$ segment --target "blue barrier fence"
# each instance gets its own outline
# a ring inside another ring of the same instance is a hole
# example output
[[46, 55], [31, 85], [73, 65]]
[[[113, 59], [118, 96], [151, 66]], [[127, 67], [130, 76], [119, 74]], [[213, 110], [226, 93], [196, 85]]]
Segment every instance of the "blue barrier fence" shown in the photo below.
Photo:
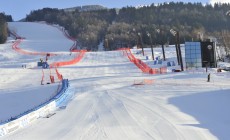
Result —
[[0, 125], [3, 125], [10, 122], [20, 118], [23, 116], [24, 116], [41, 108], [47, 105], [53, 101], [57, 102], [56, 103], [56, 107], [58, 107], [58, 105], [60, 105], [66, 98], [67, 94], [64, 94], [68, 88], [69, 87], [69, 83], [68, 79], [63, 79], [62, 82], [62, 86], [60, 90], [54, 97], [43, 103], [38, 106], [28, 110], [23, 113], [19, 115], [17, 115], [13, 117], [12, 117], [8, 120], [1, 122]]

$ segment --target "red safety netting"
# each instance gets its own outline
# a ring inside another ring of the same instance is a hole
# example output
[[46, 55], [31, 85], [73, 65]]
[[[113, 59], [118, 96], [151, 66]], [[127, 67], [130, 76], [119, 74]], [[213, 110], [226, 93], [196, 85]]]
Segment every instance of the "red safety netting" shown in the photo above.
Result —
[[123, 55], [127, 56], [129, 58], [130, 62], [133, 62], [138, 68], [142, 70], [142, 72], [152, 74], [162, 74], [167, 73], [167, 67], [156, 68], [152, 68], [150, 67], [145, 63], [139, 59], [135, 58], [135, 57], [132, 53], [130, 49], [124, 48], [120, 48], [122, 49], [118, 49], [123, 52]]
[[24, 50], [18, 47], [18, 45], [24, 40], [22, 39], [17, 39], [12, 46], [13, 49], [19, 53], [29, 55], [39, 55], [46, 56], [48, 53], [50, 56], [54, 56], [58, 54], [51, 53], [41, 52], [33, 52]]
[[86, 51], [87, 50], [82, 50], [80, 51], [79, 52], [77, 56], [76, 54], [76, 56], [73, 60], [60, 62], [55, 62], [51, 64], [50, 65], [51, 69], [53, 67], [58, 67], [62, 66], [71, 65], [78, 63], [83, 57]]
[[63, 78], [62, 73], [61, 75], [57, 69], [56, 67], [55, 70], [58, 78], [60, 81], [64, 79]]
[[[78, 54], [73, 60], [60, 62], [55, 62], [50, 65], [50, 68], [55, 68], [55, 71], [59, 80], [63, 80], [63, 78], [62, 74], [59, 73], [57, 67], [68, 65], [70, 65], [78, 63], [83, 57], [86, 51], [87, 50], [74, 50], [74, 49], [76, 46], [76, 39], [72, 38], [64, 28], [59, 27], [58, 29], [63, 33], [65, 37], [73, 41], [74, 41], [74, 43], [71, 47], [71, 51], [74, 52], [79, 52]], [[23, 38], [18, 35], [14, 32], [10, 32], [17, 40], [13, 43], [12, 48], [19, 53], [27, 55], [38, 55], [47, 56], [51, 56], [58, 55], [53, 53], [39, 52], [33, 52], [24, 50], [18, 47], [18, 46], [23, 40]], [[51, 75], [51, 69], [49, 78], [50, 76], [51, 83], [54, 83], [54, 77], [55, 76]], [[44, 78], [45, 76], [43, 68], [42, 71], [42, 77], [41, 84], [43, 84]]]
[[[42, 76], [41, 85], [43, 85], [46, 80], [46, 82], [50, 81], [50, 83], [55, 83], [55, 79], [51, 71], [52, 71], [52, 69], [48, 69], [44, 70], [46, 69], [42, 69]], [[62, 78], [62, 77], [60, 73], [56, 70], [55, 69], [55, 73], [59, 73], [57, 75], [57, 77], [61, 82]], [[48, 75], [47, 70], [50, 70], [49, 71], [49, 77], [45, 79], [45, 75], [46, 77]]]
[[50, 63], [50, 68], [55, 68], [56, 73], [59, 80], [62, 80], [63, 78], [62, 74], [59, 73], [57, 67], [69, 65], [72, 65], [78, 63], [83, 57], [86, 51], [87, 50], [80, 50], [82, 51], [77, 51], [79, 52], [77, 56], [76, 54], [76, 56], [73, 60], [60, 62], [55, 62], [51, 64]]

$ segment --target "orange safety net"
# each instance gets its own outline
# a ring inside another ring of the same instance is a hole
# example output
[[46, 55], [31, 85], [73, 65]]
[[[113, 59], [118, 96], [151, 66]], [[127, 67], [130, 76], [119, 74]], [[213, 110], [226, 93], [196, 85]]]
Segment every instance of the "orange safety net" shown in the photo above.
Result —
[[154, 80], [152, 79], [146, 79], [142, 80], [134, 80], [133, 86], [134, 85], [150, 85], [154, 83]]
[[[40, 55], [45, 56], [48, 54], [46, 52], [36, 52], [26, 51], [18, 47], [18, 45], [24, 40], [22, 39], [17, 39], [12, 46], [13, 49], [19, 53], [29, 55]], [[51, 53], [49, 53], [50, 56], [53, 56], [57, 54]]]
[[50, 75], [50, 79], [51, 83], [55, 83], [54, 78], [54, 76]]
[[63, 78], [62, 73], [61, 75], [57, 69], [56, 67], [55, 70], [58, 78], [60, 81], [64, 79]]
[[76, 54], [76, 56], [73, 60], [60, 62], [55, 62], [51, 64], [50, 63], [50, 68], [56, 67], [55, 68], [55, 69], [57, 76], [59, 80], [62, 80], [63, 78], [62, 74], [60, 74], [57, 68], [58, 67], [62, 66], [71, 65], [78, 63], [83, 57], [86, 51], [87, 50], [80, 50], [82, 51], [77, 51], [79, 52], [77, 56]]
[[[61, 62], [56, 62], [50, 65], [51, 69], [53, 67], [55, 67], [55, 69], [57, 76], [59, 80], [63, 80], [62, 74], [59, 73], [57, 69], [57, 67], [68, 65], [76, 64], [78, 62], [82, 59], [86, 51], [87, 50], [80, 50], [82, 51], [75, 50], [72, 52], [79, 52], [79, 53], [73, 60]], [[19, 44], [23, 41], [22, 37], [21, 37], [14, 32], [9, 32], [17, 39], [12, 46], [13, 49], [19, 53], [29, 55], [38, 55], [47, 56], [51, 56], [58, 55], [53, 53], [39, 52], [34, 52], [26, 51], [18, 47]], [[65, 37], [75, 42], [74, 43], [73, 46], [72, 44], [71, 50], [76, 47], [76, 39], [72, 38], [64, 28], [57, 28], [63, 33]], [[50, 77], [51, 83], [54, 83], [54, 76], [51, 75], [51, 70], [50, 73]], [[44, 78], [44, 74], [45, 76], [43, 69], [42, 70], [42, 77], [41, 84], [43, 84]]]
[[152, 74], [162, 74], [167, 73], [167, 67], [162, 67], [158, 69], [159, 68], [154, 68], [154, 69], [150, 67], [145, 63], [139, 59], [135, 58], [135, 57], [132, 53], [130, 49], [124, 48], [120, 48], [122, 49], [118, 49], [123, 52], [123, 55], [127, 56], [129, 58], [130, 62], [132, 62], [141, 70], [143, 71], [141, 72]]
[[[51, 69], [53, 67], [58, 67], [62, 66], [75, 64], [80, 61], [83, 57], [86, 51], [84, 50], [80, 51], [76, 51], [80, 53], [73, 59], [73, 60], [61, 62], [56, 62], [50, 65]], [[42, 55], [47, 56], [48, 53], [51, 56], [56, 54], [42, 52], [38, 53], [40, 52], [32, 52], [26, 51], [18, 47], [18, 45], [24, 40], [22, 39], [18, 39], [17, 42], [16, 40], [12, 46], [13, 49], [18, 52], [23, 54], [32, 55]], [[55, 68], [58, 79], [61, 80], [63, 79], [62, 75], [58, 72], [57, 68]], [[42, 68], [42, 77], [41, 84], [43, 84], [44, 78], [44, 72]], [[54, 78], [50, 76], [51, 82], [54, 82]]]
[[87, 50], [81, 50], [78, 54], [77, 56], [76, 54], [76, 56], [73, 60], [60, 62], [55, 62], [51, 64], [50, 65], [51, 69], [53, 67], [58, 67], [62, 66], [71, 65], [78, 63], [83, 57], [86, 51]]

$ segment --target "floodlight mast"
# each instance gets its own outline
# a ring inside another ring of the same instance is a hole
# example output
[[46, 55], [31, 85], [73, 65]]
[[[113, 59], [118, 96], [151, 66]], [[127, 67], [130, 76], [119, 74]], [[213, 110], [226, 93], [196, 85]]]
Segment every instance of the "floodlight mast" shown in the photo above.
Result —
[[154, 55], [152, 42], [152, 38], [150, 33], [148, 32], [147, 31], [147, 35], [150, 39], [151, 47], [152, 56], [152, 60], [154, 60]]
[[172, 29], [170, 29], [171, 34], [174, 36], [175, 36], [176, 40], [176, 44], [175, 45], [176, 49], [177, 53], [176, 51], [177, 55], [178, 65], [182, 66], [181, 67], [181, 71], [184, 71], [183, 65], [182, 54], [181, 55], [180, 41], [179, 32]]
[[140, 32], [138, 32], [138, 36], [140, 37], [141, 46], [142, 50], [143, 57], [144, 55], [144, 50], [143, 46], [142, 37]]
[[163, 56], [163, 60], [165, 61], [166, 60], [165, 56], [165, 52], [164, 48], [163, 39], [162, 30], [158, 29], [156, 29], [157, 33], [161, 35], [161, 43]]

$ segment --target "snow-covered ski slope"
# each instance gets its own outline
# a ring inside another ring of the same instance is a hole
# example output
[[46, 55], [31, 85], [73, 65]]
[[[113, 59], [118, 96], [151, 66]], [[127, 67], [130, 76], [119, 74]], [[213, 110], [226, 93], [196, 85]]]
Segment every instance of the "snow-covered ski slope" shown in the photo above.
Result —
[[58, 28], [58, 26], [55, 27], [55, 26], [48, 25], [44, 23], [32, 23], [34, 24], [23, 22], [12, 22], [14, 23], [9, 23], [9, 28], [20, 36], [25, 38], [25, 42], [24, 40], [20, 45], [20, 48], [31, 51], [44, 52], [55, 52], [68, 51], [73, 44], [74, 42], [70, 40], [68, 40], [64, 35], [62, 31], [61, 33], [61, 28]]
[[[0, 121], [4, 122], [12, 117], [14, 117], [47, 101], [56, 94], [59, 86], [59, 83], [57, 79], [55, 79], [56, 83], [51, 85], [41, 85], [42, 75], [42, 70], [35, 67], [40, 60], [41, 59], [45, 60], [45, 56], [37, 55], [26, 55], [19, 53], [12, 49], [12, 46], [15, 40], [9, 37], [8, 43], [0, 45], [0, 76], [1, 74], [0, 82]], [[54, 57], [57, 62], [59, 58], [63, 61], [64, 58], [68, 59], [72, 59], [69, 55], [68, 51], [74, 42], [67, 39], [61, 31], [57, 28], [49, 25], [38, 23], [33, 23], [13, 22], [8, 24], [10, 30], [25, 38], [18, 46], [18, 47], [28, 51], [37, 52], [51, 52], [55, 50], [55, 53], [61, 53], [60, 55], [52, 57], [47, 61], [51, 63]], [[49, 76], [47, 75], [51, 72], [54, 76], [55, 70], [44, 70], [45, 75], [44, 79], [49, 80]], [[63, 51], [67, 52], [66, 57]], [[26, 65], [26, 68], [22, 68], [22, 66]]]
[[[33, 140], [48, 140], [52, 139], [79, 140], [173, 140], [228, 140], [230, 136], [230, 112], [228, 108], [230, 105], [229, 99], [230, 83], [229, 79], [230, 75], [227, 73], [211, 73], [211, 82], [206, 82], [207, 78], [207, 73], [191, 71], [193, 72], [170, 73], [159, 75], [154, 75], [144, 74], [133, 64], [128, 59], [122, 52], [115, 51], [109, 52], [88, 52], [78, 64], [59, 68], [60, 73], [62, 73], [64, 77], [69, 79], [71, 87], [75, 92], [75, 96], [65, 109], [58, 110], [55, 115], [49, 118], [40, 118], [37, 122], [9, 135], [2, 137], [2, 139]], [[14, 101], [9, 94], [15, 91], [11, 89], [9, 84], [5, 84], [3, 95], [9, 95], [8, 100]], [[44, 86], [36, 86], [36, 80], [28, 79], [25, 82], [35, 83], [28, 87], [39, 89], [43, 92]], [[17, 89], [22, 96], [26, 96], [18, 81]], [[11, 108], [4, 106], [4, 110], [11, 112]], [[173, 57], [174, 52], [168, 54], [168, 58]], [[61, 59], [69, 59], [70, 56], [65, 55]], [[160, 49], [155, 49], [155, 52], [160, 53]], [[30, 49], [36, 50], [36, 48], [31, 47]], [[6, 69], [16, 69], [7, 67]], [[174, 51], [171, 48], [167, 50]], [[20, 23], [22, 27], [24, 23]], [[47, 34], [45, 30], [43, 34]]]

